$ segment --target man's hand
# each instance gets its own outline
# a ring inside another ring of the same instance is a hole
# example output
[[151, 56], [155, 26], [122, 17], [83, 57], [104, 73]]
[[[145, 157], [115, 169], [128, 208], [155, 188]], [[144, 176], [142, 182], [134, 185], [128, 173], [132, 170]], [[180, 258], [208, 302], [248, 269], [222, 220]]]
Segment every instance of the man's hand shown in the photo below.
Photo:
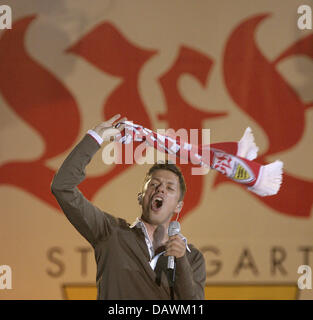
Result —
[[165, 245], [166, 251], [164, 255], [167, 256], [173, 256], [177, 258], [180, 258], [184, 256], [186, 252], [186, 245], [182, 238], [178, 233], [177, 235], [171, 236], [168, 241]]
[[121, 116], [120, 114], [117, 114], [108, 120], [99, 124], [92, 129], [94, 131], [104, 140], [109, 140], [111, 136], [112, 137], [116, 136], [119, 133], [124, 129], [125, 125], [122, 124], [116, 128], [115, 126], [120, 122], [127, 120], [127, 118], [125, 117], [118, 120]]

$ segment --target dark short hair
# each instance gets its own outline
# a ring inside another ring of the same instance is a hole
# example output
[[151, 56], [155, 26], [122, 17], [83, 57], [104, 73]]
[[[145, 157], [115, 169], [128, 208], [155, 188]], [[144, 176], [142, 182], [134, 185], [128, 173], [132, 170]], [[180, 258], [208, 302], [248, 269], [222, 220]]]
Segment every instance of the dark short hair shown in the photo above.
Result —
[[157, 170], [167, 170], [172, 172], [178, 177], [180, 186], [180, 194], [179, 201], [183, 200], [184, 197], [187, 190], [187, 189], [184, 177], [179, 167], [172, 163], [167, 160], [166, 161], [165, 163], [156, 163], [150, 168], [146, 174], [145, 181], [144, 179], [144, 184], [149, 180], [153, 173]]

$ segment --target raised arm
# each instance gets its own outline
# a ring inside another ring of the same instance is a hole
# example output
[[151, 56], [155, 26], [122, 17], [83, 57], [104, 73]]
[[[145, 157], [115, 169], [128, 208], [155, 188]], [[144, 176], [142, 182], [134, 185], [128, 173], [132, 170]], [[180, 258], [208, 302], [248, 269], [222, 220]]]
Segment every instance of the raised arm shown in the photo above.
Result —
[[100, 149], [100, 145], [103, 140], [118, 133], [123, 129], [122, 124], [117, 130], [113, 127], [120, 121], [125, 120], [124, 118], [118, 121], [120, 115], [118, 114], [107, 121], [95, 126], [91, 132], [85, 136], [71, 152], [65, 160], [60, 168], [55, 175], [51, 185], [51, 190], [67, 218], [79, 232], [94, 247], [99, 239], [103, 238], [108, 236], [113, 228], [117, 225], [117, 219], [109, 214], [104, 212], [95, 206], [88, 200], [84, 196], [77, 187], [85, 179], [85, 168], [91, 160], [94, 154]]

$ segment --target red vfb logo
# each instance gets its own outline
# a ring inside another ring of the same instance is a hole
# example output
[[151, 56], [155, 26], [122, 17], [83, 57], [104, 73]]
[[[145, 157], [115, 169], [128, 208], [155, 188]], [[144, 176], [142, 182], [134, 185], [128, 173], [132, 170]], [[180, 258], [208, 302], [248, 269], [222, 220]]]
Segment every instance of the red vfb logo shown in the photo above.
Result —
[[[16, 21], [10, 31], [4, 31], [0, 40], [0, 91], [9, 106], [41, 136], [45, 144], [45, 149], [40, 158], [29, 161], [8, 162], [0, 166], [0, 183], [22, 188], [55, 208], [60, 208], [50, 193], [50, 184], [55, 172], [45, 165], [46, 161], [70, 149], [75, 141], [80, 131], [81, 117], [76, 99], [61, 81], [49, 71], [29, 56], [25, 48], [25, 38], [28, 28], [36, 16], [29, 16]], [[304, 131], [306, 110], [313, 104], [305, 104], [276, 69], [277, 63], [293, 55], [304, 55], [313, 60], [312, 35], [302, 38], [285, 50], [273, 61], [268, 61], [260, 51], [255, 41], [255, 33], [258, 26], [268, 15], [257, 15], [244, 21], [232, 31], [227, 41], [223, 58], [223, 71], [225, 86], [235, 105], [252, 118], [266, 133], [269, 143], [268, 150], [256, 160], [265, 164], [268, 157], [278, 152], [290, 150], [301, 140]], [[104, 73], [122, 78], [120, 85], [113, 90], [103, 106], [103, 116], [105, 120], [118, 112], [129, 119], [153, 130], [151, 121], [141, 98], [138, 86], [140, 71], [148, 60], [158, 54], [158, 50], [146, 50], [129, 42], [113, 24], [105, 22], [96, 27], [68, 50], [66, 54], [71, 54], [86, 60]], [[165, 98], [167, 111], [163, 114], [158, 114], [158, 119], [167, 121], [169, 128], [201, 129], [204, 120], [227, 116], [227, 112], [205, 112], [185, 101], [178, 90], [178, 82], [181, 75], [188, 74], [196, 79], [204, 87], [208, 86], [208, 78], [215, 61], [207, 55], [187, 46], [182, 46], [175, 62], [159, 80]], [[309, 217], [313, 198], [313, 182], [301, 179], [288, 173], [288, 165], [284, 171], [283, 184], [278, 195], [263, 198], [249, 192], [250, 196], [256, 197], [266, 205], [280, 213], [300, 217]], [[114, 166], [110, 171], [96, 177], [88, 177], [79, 187], [89, 200], [104, 185], [132, 166], [132, 164], [120, 164]], [[203, 194], [204, 176], [191, 176], [190, 165], [181, 165], [187, 185], [198, 186], [189, 189], [186, 196], [183, 217], [198, 205]], [[235, 183], [218, 174], [214, 183], [214, 188], [223, 183]]]

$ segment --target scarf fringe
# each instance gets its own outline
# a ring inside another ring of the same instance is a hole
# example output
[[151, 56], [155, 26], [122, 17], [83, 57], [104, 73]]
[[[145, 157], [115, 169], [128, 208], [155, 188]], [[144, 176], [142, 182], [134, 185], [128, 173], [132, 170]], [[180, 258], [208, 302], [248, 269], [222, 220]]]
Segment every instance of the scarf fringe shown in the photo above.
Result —
[[237, 156], [250, 160], [254, 160], [257, 156], [259, 149], [256, 145], [254, 141], [254, 137], [252, 133], [252, 131], [250, 127], [249, 127], [245, 130], [244, 134], [241, 139], [238, 143], [238, 147]]
[[276, 161], [265, 166], [261, 166], [259, 176], [256, 183], [252, 187], [248, 187], [249, 190], [261, 196], [268, 196], [277, 194], [280, 188], [282, 182], [283, 166], [283, 162], [277, 159]]

